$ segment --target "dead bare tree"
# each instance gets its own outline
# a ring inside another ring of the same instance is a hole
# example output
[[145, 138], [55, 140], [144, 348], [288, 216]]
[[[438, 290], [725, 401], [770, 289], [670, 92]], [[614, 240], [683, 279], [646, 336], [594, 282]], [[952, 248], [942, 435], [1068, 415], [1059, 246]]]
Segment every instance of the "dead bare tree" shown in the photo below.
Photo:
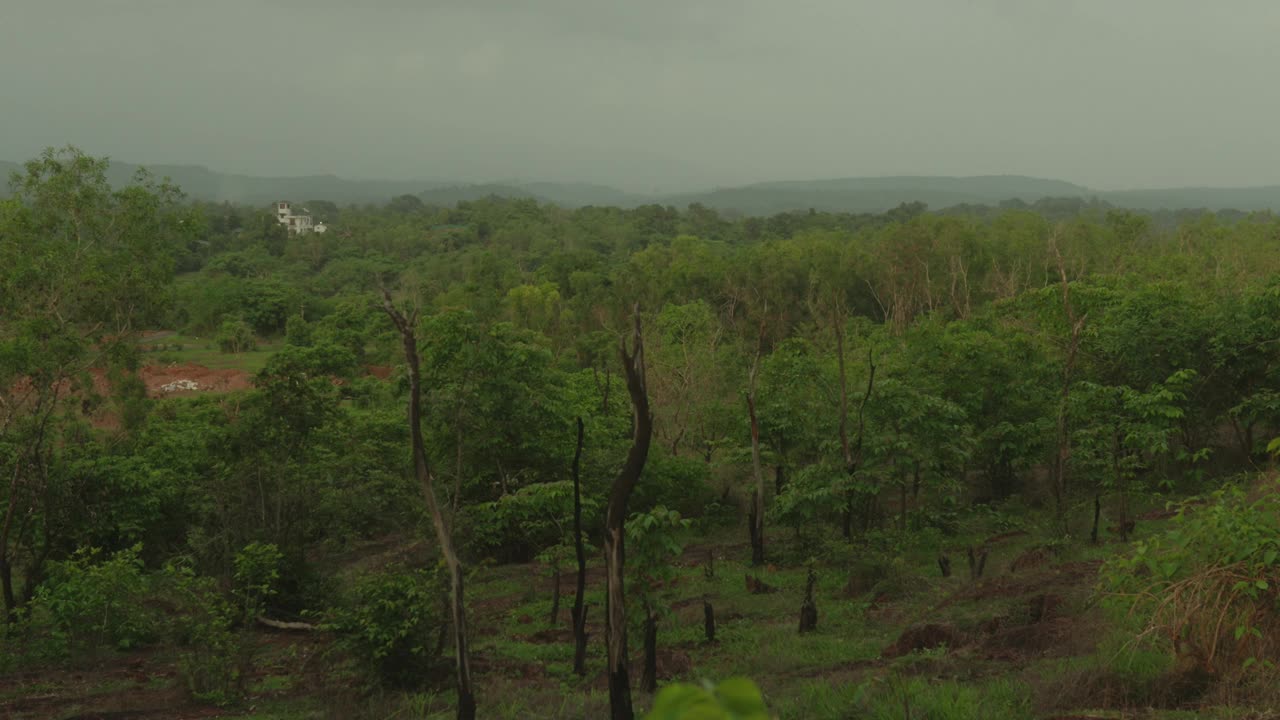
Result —
[[572, 465], [572, 475], [574, 494], [574, 521], [573, 525], [577, 567], [576, 593], [572, 612], [573, 630], [575, 643], [574, 672], [579, 675], [585, 675], [585, 661], [587, 638], [585, 626], [585, 607], [584, 602], [585, 586], [586, 557], [582, 529], [582, 510], [580, 494], [580, 465], [584, 436], [584, 425], [580, 416], [577, 420], [577, 439], [575, 453]]
[[450, 577], [450, 592], [452, 623], [454, 627], [458, 720], [474, 720], [476, 713], [476, 703], [471, 681], [462, 566], [454, 546], [448, 521], [442, 510], [434, 489], [434, 476], [429, 464], [422, 435], [421, 371], [415, 331], [416, 312], [407, 317], [397, 309], [388, 291], [383, 288], [383, 309], [399, 331], [403, 344], [410, 379], [409, 424], [414, 467]]
[[629, 353], [625, 339], [620, 343], [620, 354], [633, 409], [633, 440], [625, 462], [613, 484], [608, 501], [604, 541], [606, 565], [606, 621], [608, 676], [611, 720], [633, 720], [634, 714], [631, 700], [628, 661], [624, 583], [624, 526], [629, 498], [643, 471], [652, 437], [653, 423], [646, 387], [644, 353], [640, 315], [637, 306], [634, 310], [633, 348]]
[[749, 520], [749, 532], [752, 549], [752, 566], [764, 565], [764, 500], [765, 488], [761, 464], [760, 433], [759, 424], [756, 412], [756, 394], [764, 332], [764, 324], [762, 320], [755, 354], [750, 372], [746, 400], [750, 423], [752, 467], [754, 483], [754, 490]]

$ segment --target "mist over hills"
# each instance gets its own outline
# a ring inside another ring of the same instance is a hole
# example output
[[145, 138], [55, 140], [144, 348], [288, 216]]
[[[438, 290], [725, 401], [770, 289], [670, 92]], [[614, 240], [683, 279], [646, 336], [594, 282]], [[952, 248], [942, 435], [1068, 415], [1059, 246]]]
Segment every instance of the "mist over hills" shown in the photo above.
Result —
[[[936, 210], [959, 205], [994, 205], [1016, 198], [1030, 203], [1045, 198], [1094, 198], [1116, 206], [1142, 210], [1168, 210], [1191, 209], [1280, 210], [1280, 185], [1226, 188], [1196, 187], [1099, 191], [1065, 181], [1014, 175], [955, 177], [929, 176], [858, 177], [820, 180], [773, 181], [693, 192], [649, 195], [633, 193], [600, 184], [514, 181], [487, 183], [461, 183], [433, 180], [357, 180], [331, 175], [268, 177], [221, 173], [196, 165], [153, 165], [146, 168], [157, 178], [168, 177], [192, 198], [204, 201], [264, 205], [280, 199], [299, 201], [325, 200], [341, 204], [381, 204], [401, 195], [415, 195], [429, 205], [450, 205], [491, 196], [522, 198], [574, 208], [590, 205], [631, 208], [646, 204], [684, 206], [697, 203], [725, 212], [756, 216], [805, 209], [845, 212], [882, 212], [904, 203], [921, 202]], [[140, 166], [113, 161], [107, 175], [113, 184], [126, 184]], [[0, 160], [0, 174], [6, 177], [22, 165]]]

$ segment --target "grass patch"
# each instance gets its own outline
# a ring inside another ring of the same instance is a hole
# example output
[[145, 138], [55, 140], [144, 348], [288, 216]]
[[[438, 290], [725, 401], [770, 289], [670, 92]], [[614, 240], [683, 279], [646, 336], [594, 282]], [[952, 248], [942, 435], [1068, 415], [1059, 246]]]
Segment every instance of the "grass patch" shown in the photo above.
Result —
[[138, 341], [143, 350], [144, 363], [160, 365], [189, 363], [220, 370], [232, 369], [255, 373], [263, 368], [271, 356], [284, 345], [283, 339], [259, 340], [255, 350], [241, 353], [225, 353], [220, 350], [213, 336], [192, 336], [175, 333]]

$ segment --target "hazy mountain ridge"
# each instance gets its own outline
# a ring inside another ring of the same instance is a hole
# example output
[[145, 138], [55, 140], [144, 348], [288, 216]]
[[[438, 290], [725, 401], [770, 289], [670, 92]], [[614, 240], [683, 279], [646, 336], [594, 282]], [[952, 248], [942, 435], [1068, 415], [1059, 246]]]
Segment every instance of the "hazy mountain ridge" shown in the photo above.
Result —
[[[1029, 202], [1049, 197], [1096, 198], [1121, 207], [1146, 210], [1207, 209], [1280, 210], [1280, 185], [1224, 188], [1198, 187], [1098, 191], [1066, 181], [1015, 175], [966, 176], [897, 176], [773, 181], [683, 193], [649, 195], [632, 193], [605, 185], [540, 181], [470, 183], [424, 180], [355, 180], [332, 175], [266, 177], [221, 173], [196, 165], [154, 165], [145, 167], [157, 178], [168, 177], [192, 198], [207, 201], [265, 205], [282, 198], [297, 201], [325, 200], [345, 204], [384, 203], [399, 195], [415, 195], [427, 204], [448, 205], [490, 196], [530, 199], [571, 208], [592, 205], [631, 208], [646, 204], [683, 206], [698, 203], [721, 211], [754, 215], [809, 209], [851, 212], [880, 212], [909, 202], [923, 202], [933, 210], [959, 205], [994, 205], [1014, 198]], [[108, 175], [113, 184], [126, 184], [140, 167], [134, 163], [112, 162]], [[0, 174], [6, 177], [23, 166], [0, 160]]]

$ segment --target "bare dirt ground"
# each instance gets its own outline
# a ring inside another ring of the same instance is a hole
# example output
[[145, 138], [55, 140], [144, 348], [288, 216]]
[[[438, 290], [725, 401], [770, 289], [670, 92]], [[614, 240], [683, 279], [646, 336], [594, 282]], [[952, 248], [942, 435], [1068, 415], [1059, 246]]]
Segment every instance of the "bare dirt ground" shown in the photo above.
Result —
[[194, 364], [187, 363], [163, 366], [152, 365], [141, 368], [138, 375], [146, 384], [148, 397], [163, 397], [192, 394], [203, 392], [227, 392], [248, 389], [252, 386], [252, 375], [242, 370], [216, 370]]

